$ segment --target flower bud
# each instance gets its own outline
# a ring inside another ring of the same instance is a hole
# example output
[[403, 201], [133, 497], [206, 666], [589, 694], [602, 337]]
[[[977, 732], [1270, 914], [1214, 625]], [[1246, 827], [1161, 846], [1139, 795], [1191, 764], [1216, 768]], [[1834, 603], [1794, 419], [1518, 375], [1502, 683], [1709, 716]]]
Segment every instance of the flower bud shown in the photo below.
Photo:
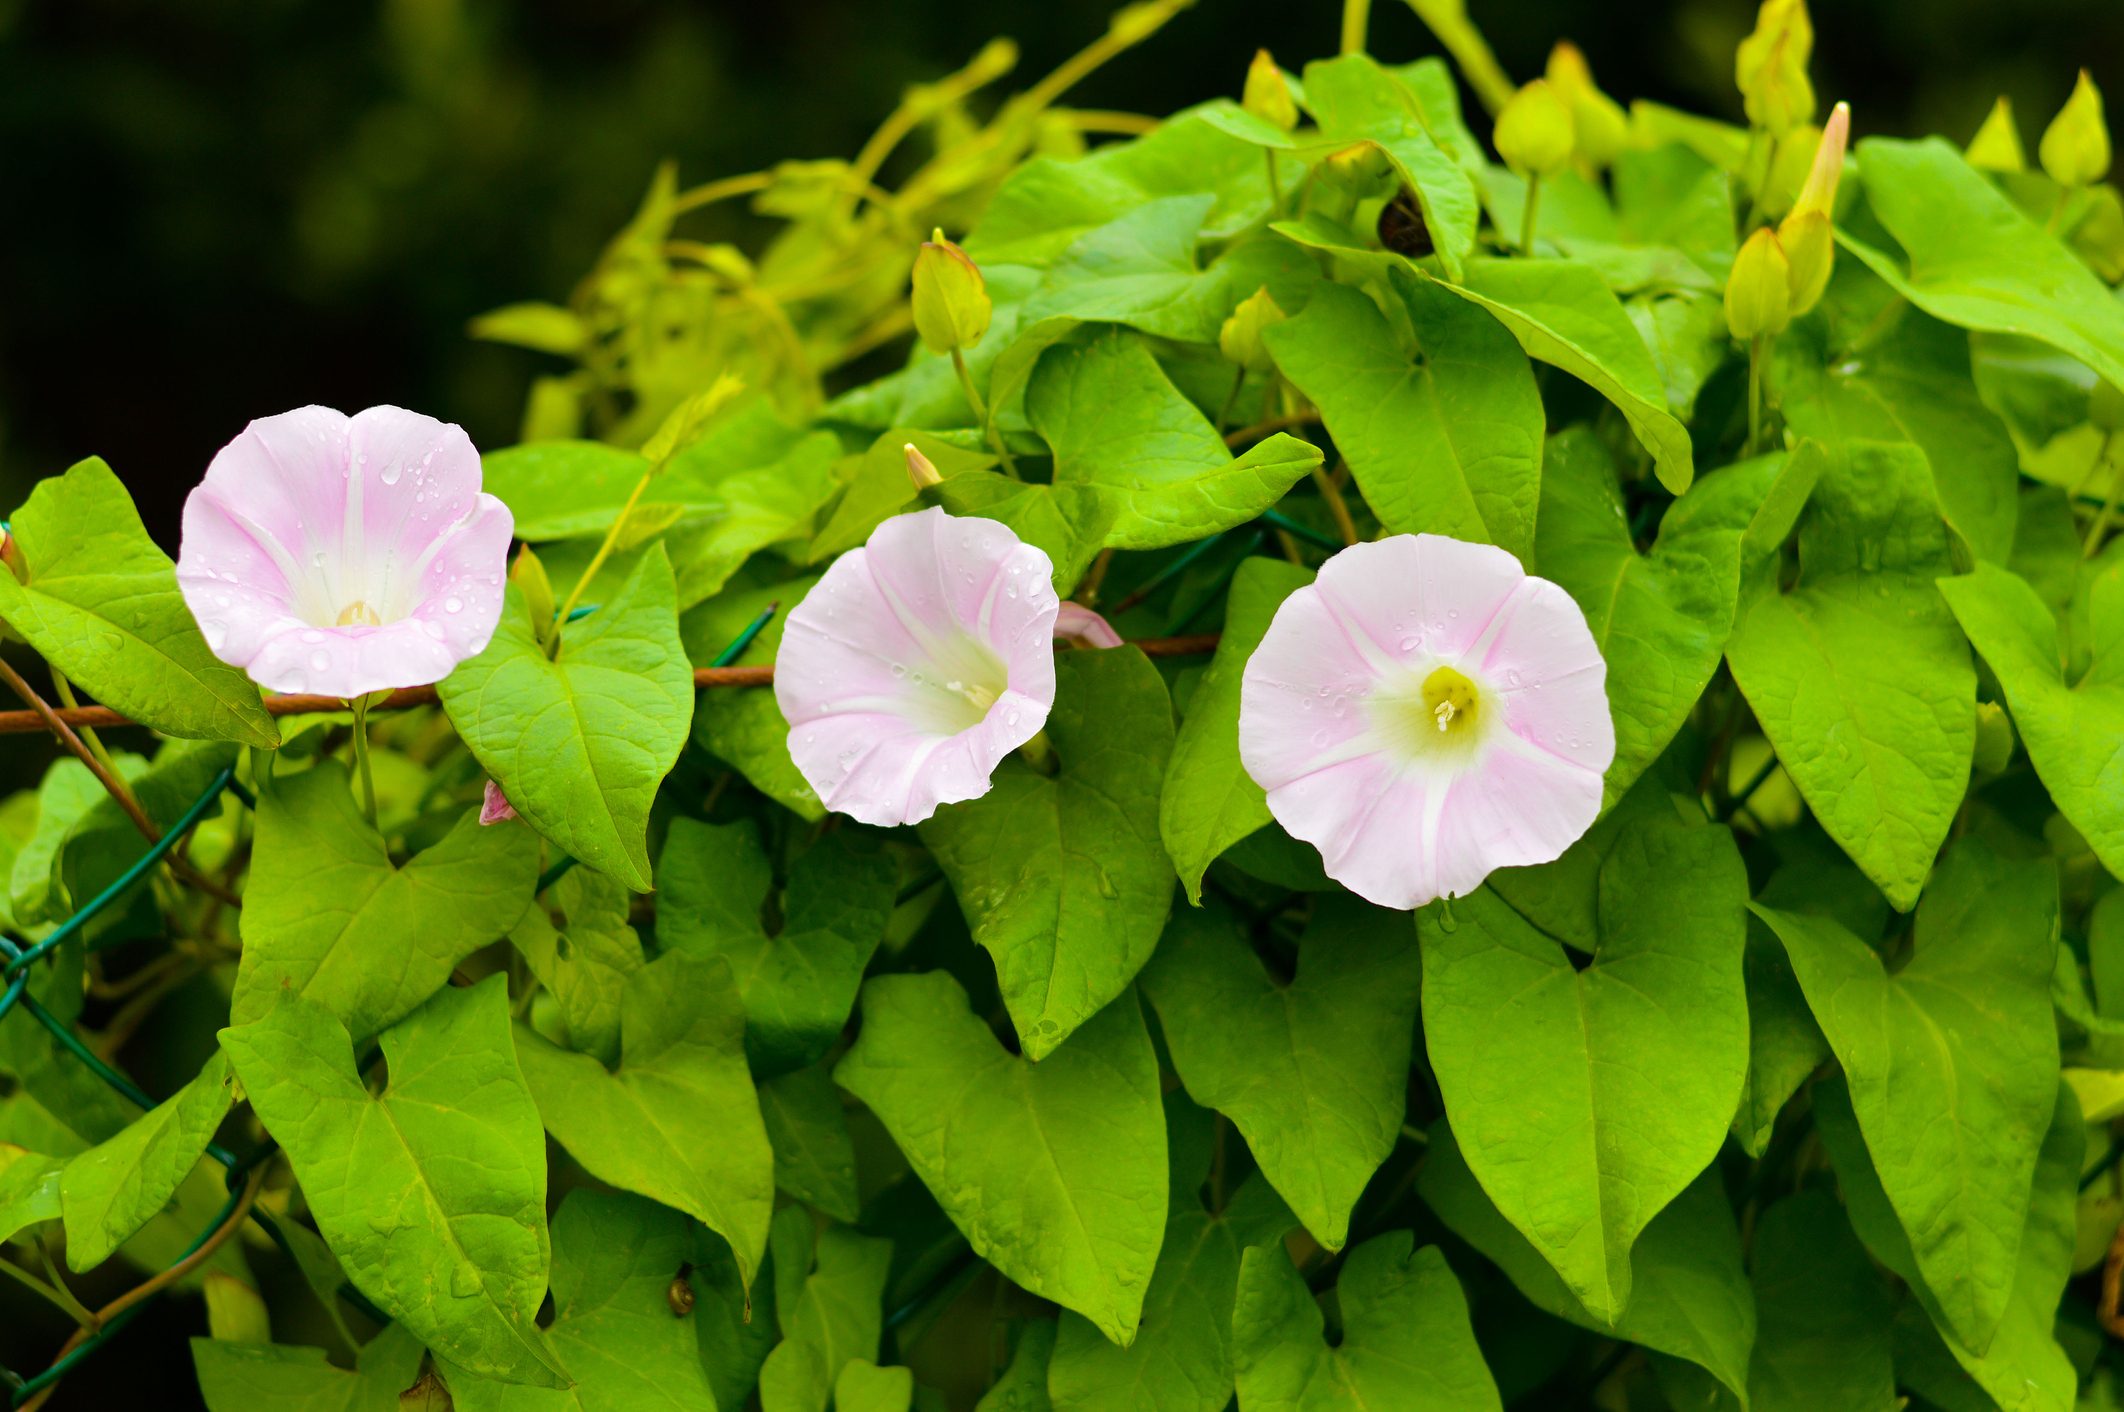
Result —
[[1755, 231], [1737, 253], [1725, 290], [1724, 304], [1729, 330], [1737, 339], [1748, 340], [1781, 332], [1791, 321], [1791, 266], [1775, 232], [1766, 226]]
[[2014, 120], [2010, 99], [2001, 95], [1965, 150], [1965, 158], [1971, 165], [1980, 169], [2004, 173], [2018, 173], [2026, 170], [2026, 155]]
[[1760, 183], [1756, 196], [1758, 206], [1765, 218], [1780, 219], [1790, 212], [1808, 176], [1821, 136], [1821, 129], [1810, 124], [1795, 128], [1773, 144], [1769, 166]]
[[917, 492], [942, 483], [942, 477], [933, 463], [911, 441], [903, 446], [909, 478]]
[[1974, 771], [1983, 777], [2001, 773], [2010, 761], [2015, 745], [2015, 731], [2006, 710], [1996, 702], [1978, 701], [1976, 709], [1976, 736], [1973, 760]]
[[2098, 183], [2108, 172], [2111, 160], [2111, 143], [2104, 116], [2102, 96], [2084, 68], [2067, 102], [2043, 134], [2039, 147], [2039, 158], [2044, 171], [2061, 186], [2074, 189]]
[[1576, 156], [1588, 166], [1599, 170], [1612, 164], [1625, 146], [1630, 121], [1621, 106], [1599, 89], [1581, 50], [1568, 41], [1557, 43], [1546, 66], [1546, 80], [1565, 99], [1573, 116]]
[[1805, 0], [1763, 0], [1754, 30], [1739, 46], [1736, 55], [1736, 79], [1750, 123], [1779, 136], [1812, 121], [1816, 100], [1807, 71], [1814, 35]]
[[1237, 306], [1220, 328], [1219, 349], [1227, 360], [1250, 372], [1266, 372], [1274, 365], [1262, 337], [1262, 331], [1288, 318], [1264, 285]]
[[1243, 90], [1242, 105], [1245, 110], [1286, 132], [1292, 131], [1298, 125], [1299, 115], [1284, 75], [1266, 49], [1258, 49], [1249, 66]]
[[1521, 87], [1499, 112], [1492, 138], [1499, 154], [1509, 168], [1522, 175], [1549, 176], [1561, 171], [1570, 161], [1577, 140], [1571, 107], [1549, 82], [1538, 78]]
[[13, 539], [8, 527], [0, 522], [0, 564], [10, 571], [19, 582], [28, 583], [29, 571], [18, 542]]
[[519, 551], [508, 572], [508, 578], [524, 601], [537, 635], [542, 642], [551, 634], [556, 610], [556, 599], [547, 573], [538, 557], [528, 544]]
[[1779, 241], [1790, 267], [1790, 317], [1803, 315], [1819, 303], [1833, 268], [1834, 244], [1832, 223], [1835, 199], [1843, 167], [1849, 127], [1849, 105], [1837, 104], [1817, 143], [1809, 174], [1793, 206], [1778, 228]]
[[980, 270], [961, 248], [938, 231], [918, 251], [912, 272], [912, 310], [917, 332], [925, 345], [940, 355], [970, 347], [977, 343], [989, 327], [992, 307]]

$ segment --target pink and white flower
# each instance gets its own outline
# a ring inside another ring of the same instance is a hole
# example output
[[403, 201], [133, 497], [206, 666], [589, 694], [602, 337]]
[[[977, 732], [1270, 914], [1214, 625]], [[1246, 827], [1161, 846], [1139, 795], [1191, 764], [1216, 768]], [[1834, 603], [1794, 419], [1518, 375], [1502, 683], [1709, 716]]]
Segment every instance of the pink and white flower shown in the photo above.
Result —
[[1243, 674], [1238, 744], [1246, 772], [1267, 791], [1269, 810], [1290, 834], [1318, 847], [1328, 875], [1377, 905], [1407, 910], [1474, 890], [1493, 869], [1552, 861], [1589, 828], [1600, 811], [1603, 775], [1616, 749], [1603, 660], [1579, 607], [1559, 585], [1525, 573], [1518, 560], [1502, 549], [1426, 534], [1402, 535], [1341, 550], [1281, 606]]
[[1044, 728], [1057, 690], [1052, 643], [1061, 606], [1052, 585], [1050, 558], [999, 522], [930, 509], [885, 520], [862, 547], [841, 555], [789, 616], [774, 667], [777, 702], [790, 726], [789, 747], [794, 763], [828, 808], [880, 827], [921, 822], [942, 805], [985, 795], [998, 763]]
[[256, 420], [217, 454], [184, 510], [177, 580], [211, 650], [270, 691], [319, 693], [349, 699], [380, 690], [431, 684], [486, 646], [498, 623], [513, 518], [501, 501], [482, 492], [480, 458], [462, 428], [395, 407], [377, 406], [351, 416], [314, 406]]

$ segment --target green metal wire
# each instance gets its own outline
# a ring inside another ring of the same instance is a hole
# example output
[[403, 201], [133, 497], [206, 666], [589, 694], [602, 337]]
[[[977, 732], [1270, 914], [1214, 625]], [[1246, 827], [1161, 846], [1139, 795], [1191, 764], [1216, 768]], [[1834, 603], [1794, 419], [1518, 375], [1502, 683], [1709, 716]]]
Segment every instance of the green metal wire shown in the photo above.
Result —
[[[255, 807], [254, 796], [235, 779], [233, 766], [222, 769], [176, 822], [109, 886], [33, 946], [0, 935], [0, 955], [7, 959], [0, 973], [9, 982], [0, 997], [0, 1019], [19, 1006], [39, 1022], [74, 1057], [116, 1092], [143, 1109], [153, 1109], [154, 1099], [85, 1045], [69, 1024], [54, 1015], [26, 989], [35, 963], [69, 940], [128, 891], [204, 818], [225, 790], [247, 807]], [[10, 1407], [18, 1407], [59, 1380], [126, 1327], [154, 1300], [150, 1299], [127, 1308], [71, 1352], [28, 1380], [0, 1367], [0, 1376], [11, 1388]], [[277, 1148], [270, 1141], [244, 1160], [217, 1144], [209, 1143], [203, 1153], [227, 1169], [228, 1200], [175, 1263], [192, 1257], [237, 1208], [243, 1176]]]

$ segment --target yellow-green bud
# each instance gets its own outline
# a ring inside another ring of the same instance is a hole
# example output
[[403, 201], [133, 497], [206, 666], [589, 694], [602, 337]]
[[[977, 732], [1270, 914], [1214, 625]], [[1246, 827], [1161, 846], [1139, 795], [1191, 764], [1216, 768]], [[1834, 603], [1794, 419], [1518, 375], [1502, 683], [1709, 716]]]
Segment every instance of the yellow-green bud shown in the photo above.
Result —
[[2044, 171], [2061, 186], [2077, 188], [2098, 183], [2108, 172], [2112, 153], [2109, 133], [2105, 122], [2102, 96], [2084, 68], [2067, 102], [2043, 134], [2039, 147], [2039, 158]]
[[1576, 136], [1571, 107], [1549, 82], [1538, 78], [1521, 87], [1499, 112], [1492, 136], [1499, 155], [1510, 169], [1522, 175], [1550, 176], [1566, 168], [1574, 151]]
[[1791, 210], [1808, 175], [1822, 131], [1810, 124], [1799, 127], [1774, 142], [1769, 166], [1757, 194], [1757, 202], [1763, 215], [1772, 219], [1781, 218]]
[[1626, 144], [1630, 119], [1620, 105], [1599, 89], [1581, 50], [1567, 40], [1554, 46], [1546, 67], [1546, 80], [1565, 99], [1572, 113], [1577, 158], [1596, 170], [1612, 165]]
[[1832, 222], [1835, 200], [1843, 166], [1849, 130], [1849, 105], [1838, 103], [1818, 140], [1807, 178], [1792, 207], [1778, 228], [1779, 243], [1790, 267], [1790, 317], [1797, 317], [1811, 310], [1824, 294], [1833, 266], [1834, 246]]
[[1805, 0], [1763, 0], [1754, 31], [1741, 42], [1736, 53], [1736, 79], [1749, 120], [1755, 126], [1780, 136], [1812, 121], [1816, 104], [1808, 69], [1814, 35]]
[[979, 269], [961, 248], [938, 231], [918, 251], [912, 271], [912, 312], [918, 336], [934, 352], [943, 354], [971, 347], [986, 333], [993, 307]]
[[1250, 372], [1267, 372], [1274, 364], [1262, 337], [1263, 330], [1285, 320], [1287, 316], [1271, 296], [1266, 286], [1262, 286], [1256, 293], [1241, 301], [1220, 328], [1219, 349], [1227, 360]]
[[1299, 119], [1298, 110], [1282, 72], [1266, 49], [1259, 49], [1248, 67], [1243, 90], [1242, 106], [1248, 112], [1288, 133], [1297, 127]]
[[1724, 303], [1728, 326], [1733, 336], [1744, 341], [1779, 333], [1789, 324], [1791, 316], [1791, 266], [1774, 230], [1764, 227], [1754, 232], [1737, 253], [1725, 290]]
[[1965, 150], [1965, 158], [1972, 165], [1981, 169], [2004, 173], [2017, 173], [2027, 170], [2026, 154], [2014, 119], [2010, 100], [2001, 95]]
[[524, 545], [509, 568], [509, 581], [518, 591], [528, 610], [536, 639], [542, 644], [550, 640], [555, 631], [556, 599], [547, 574], [541, 562], [529, 545]]
[[904, 444], [904, 450], [909, 478], [917, 492], [942, 483], [942, 477], [933, 463], [912, 442]]
[[2002, 772], [2010, 761], [2015, 745], [2015, 732], [2006, 710], [1995, 702], [1979, 701], [1976, 710], [1976, 737], [1973, 761], [1975, 772], [1988, 777]]

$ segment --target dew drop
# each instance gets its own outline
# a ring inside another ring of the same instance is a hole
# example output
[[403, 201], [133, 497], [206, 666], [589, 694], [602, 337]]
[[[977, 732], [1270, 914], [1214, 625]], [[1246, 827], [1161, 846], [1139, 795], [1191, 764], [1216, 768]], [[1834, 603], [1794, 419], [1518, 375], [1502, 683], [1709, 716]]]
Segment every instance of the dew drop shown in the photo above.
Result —
[[402, 468], [399, 463], [393, 461], [385, 465], [379, 474], [380, 481], [386, 486], [395, 486], [400, 480], [402, 473]]
[[300, 634], [302, 642], [313, 644], [321, 643], [326, 639], [321, 631], [313, 630], [306, 630]]
[[464, 607], [464, 602], [460, 597], [453, 595], [445, 599], [444, 607], [446, 612], [453, 614], [461, 612]]
[[224, 644], [227, 636], [226, 625], [218, 620], [204, 620], [201, 625], [205, 639], [210, 647], [217, 650]]
[[322, 671], [328, 669], [331, 664], [331, 657], [328, 652], [320, 650], [312, 653], [310, 660], [311, 667], [315, 670]]

